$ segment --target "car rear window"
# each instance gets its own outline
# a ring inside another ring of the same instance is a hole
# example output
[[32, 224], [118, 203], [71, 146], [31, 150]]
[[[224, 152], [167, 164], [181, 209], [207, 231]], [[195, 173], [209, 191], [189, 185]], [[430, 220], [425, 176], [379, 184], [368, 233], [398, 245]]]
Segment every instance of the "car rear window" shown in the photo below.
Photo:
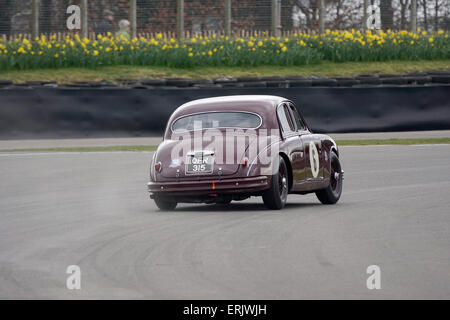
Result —
[[173, 132], [190, 131], [195, 130], [198, 128], [206, 129], [221, 128], [233, 128], [256, 129], [261, 125], [261, 117], [253, 113], [241, 112], [206, 112], [202, 113], [194, 114], [182, 117], [174, 121], [171, 128]]

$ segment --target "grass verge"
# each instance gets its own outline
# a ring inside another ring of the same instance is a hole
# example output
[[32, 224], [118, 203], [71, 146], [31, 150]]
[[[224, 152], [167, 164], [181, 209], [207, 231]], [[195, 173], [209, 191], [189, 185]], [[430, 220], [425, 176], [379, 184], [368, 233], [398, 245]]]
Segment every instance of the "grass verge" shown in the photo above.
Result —
[[374, 74], [378, 73], [393, 74], [420, 72], [428, 70], [450, 70], [450, 59], [433, 61], [398, 61], [376, 62], [347, 62], [343, 63], [323, 62], [318, 64], [301, 66], [285, 66], [233, 67], [207, 67], [185, 68], [154, 67], [142, 66], [117, 66], [90, 68], [41, 69], [18, 71], [1, 71], [0, 80], [11, 80], [18, 84], [28, 81], [55, 81], [59, 84], [87, 81], [114, 81], [119, 78], [136, 79], [151, 78], [169, 78], [176, 77], [197, 79], [202, 78], [239, 77], [276, 76], [322, 76], [326, 77], [339, 76], [350, 76], [356, 74]]
[[[61, 148], [47, 148], [35, 149], [31, 148], [27, 149], [10, 149], [0, 150], [0, 153], [29, 152], [39, 152], [43, 153], [54, 152], [72, 152], [76, 153], [83, 152], [149, 152], [157, 150], [157, 146], [113, 146], [109, 147], [83, 147]], [[412, 139], [378, 139], [356, 140], [338, 140], [337, 143], [340, 146], [359, 146], [382, 145], [411, 145], [434, 144], [450, 144], [450, 138], [416, 138]]]
[[414, 138], [410, 139], [375, 139], [353, 140], [340, 140], [336, 142], [339, 146], [354, 146], [377, 145], [410, 145], [433, 144], [450, 144], [450, 138]]
[[1, 153], [26, 152], [38, 152], [42, 153], [65, 152], [72, 152], [76, 153], [85, 152], [144, 152], [155, 151], [157, 148], [157, 146], [110, 146], [108, 147], [81, 147], [59, 148], [38, 148], [16, 149], [10, 149], [0, 150]]

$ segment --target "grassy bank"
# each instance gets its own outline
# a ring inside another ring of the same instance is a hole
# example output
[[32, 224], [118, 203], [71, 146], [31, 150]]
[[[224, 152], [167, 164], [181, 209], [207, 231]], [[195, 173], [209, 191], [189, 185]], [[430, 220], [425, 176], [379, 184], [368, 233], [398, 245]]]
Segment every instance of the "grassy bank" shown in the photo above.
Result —
[[340, 146], [363, 146], [368, 145], [366, 146], [373, 145], [411, 145], [434, 144], [450, 144], [450, 138], [415, 138], [411, 139], [378, 139], [356, 140], [342, 140], [335, 142]]
[[52, 148], [38, 148], [16, 149], [10, 149], [0, 150], [0, 153], [24, 152], [28, 153], [39, 152], [45, 153], [60, 152], [72, 152], [76, 153], [95, 152], [146, 152], [155, 151], [157, 148], [157, 146], [110, 146], [106, 147], [74, 147], [66, 148], [62, 147]]
[[[109, 147], [84, 147], [62, 148], [17, 149], [0, 150], [0, 153], [27, 152], [150, 152], [156, 150], [157, 146], [113, 146]], [[381, 139], [359, 140], [340, 140], [336, 142], [340, 146], [359, 146], [382, 145], [412, 145], [435, 144], [450, 144], [450, 138], [424, 138], [422, 139], [419, 138], [415, 139]]]
[[433, 61], [397, 61], [375, 62], [346, 62], [342, 63], [322, 62], [318, 64], [301, 66], [269, 66], [247, 67], [207, 67], [175, 68], [156, 66], [116, 66], [89, 68], [77, 68], [53, 69], [0, 71], [0, 80], [11, 80], [18, 84], [27, 81], [55, 81], [60, 84], [82, 81], [113, 81], [119, 78], [135, 79], [152, 78], [168, 78], [173, 77], [192, 78], [196, 79], [201, 78], [237, 77], [252, 76], [323, 76], [327, 77], [338, 76], [350, 76], [356, 74], [370, 74], [383, 73], [394, 74], [418, 72], [429, 70], [450, 70], [450, 59]]
[[335, 62], [358, 62], [435, 60], [450, 59], [450, 40], [447, 33], [443, 31], [428, 33], [422, 30], [415, 33], [404, 31], [395, 32], [371, 31], [362, 32], [358, 30], [340, 31], [328, 31], [320, 35], [297, 33], [287, 37], [252, 36], [244, 38], [219, 36], [198, 36], [188, 39], [169, 39], [160, 34], [155, 38], [141, 37], [131, 39], [121, 36], [106, 36], [98, 35], [96, 39], [81, 38], [77, 35], [60, 38], [55, 35], [48, 37], [43, 35], [32, 40], [21, 38], [9, 41], [0, 41], [0, 70], [24, 70], [52, 68], [115, 66], [121, 65], [138, 66], [160, 66], [184, 68], [216, 66], [226, 67], [279, 66], [298, 66], [313, 65], [324, 61]]

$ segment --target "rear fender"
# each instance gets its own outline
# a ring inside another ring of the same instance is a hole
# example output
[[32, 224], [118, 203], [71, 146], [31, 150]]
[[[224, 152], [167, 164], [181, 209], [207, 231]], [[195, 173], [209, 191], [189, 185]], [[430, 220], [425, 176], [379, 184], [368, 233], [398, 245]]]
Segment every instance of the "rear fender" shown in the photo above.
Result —
[[280, 141], [278, 136], [276, 139], [270, 141], [275, 141], [261, 148], [257, 156], [252, 159], [249, 159], [249, 164], [246, 175], [249, 176], [262, 176], [260, 175], [268, 176], [272, 176], [279, 167], [279, 150], [281, 139]]

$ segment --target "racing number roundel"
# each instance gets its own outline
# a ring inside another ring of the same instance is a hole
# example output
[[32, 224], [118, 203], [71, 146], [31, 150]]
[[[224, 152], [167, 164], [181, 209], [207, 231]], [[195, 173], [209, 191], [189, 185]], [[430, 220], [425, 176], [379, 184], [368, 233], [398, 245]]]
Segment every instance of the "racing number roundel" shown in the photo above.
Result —
[[310, 141], [309, 146], [309, 151], [310, 163], [312, 175], [315, 178], [317, 178], [319, 173], [319, 156], [316, 145], [315, 144], [313, 141]]

